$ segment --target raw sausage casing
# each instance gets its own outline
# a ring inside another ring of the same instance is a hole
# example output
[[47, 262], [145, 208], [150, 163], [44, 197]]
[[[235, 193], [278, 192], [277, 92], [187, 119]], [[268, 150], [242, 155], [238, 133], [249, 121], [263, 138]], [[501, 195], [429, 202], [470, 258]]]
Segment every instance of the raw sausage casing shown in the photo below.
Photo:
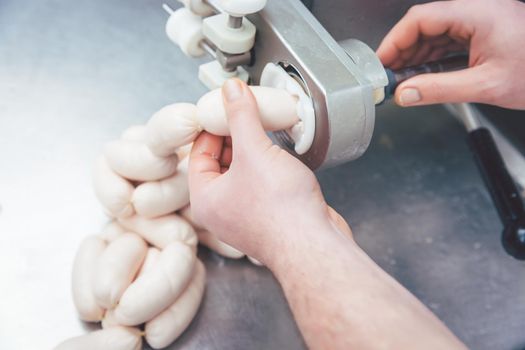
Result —
[[150, 120], [147, 125], [146, 139], [149, 147], [153, 153], [160, 157], [164, 157], [175, 154], [176, 150], [182, 146], [192, 143], [202, 130], [196, 119], [197, 109], [195, 105], [186, 103], [177, 103], [165, 107], [158, 111]]
[[131, 233], [125, 233], [108, 245], [97, 261], [93, 278], [93, 290], [98, 304], [104, 308], [111, 309], [115, 307], [123, 293], [133, 280], [141, 266], [147, 252], [147, 244], [138, 236]]
[[135, 181], [156, 181], [173, 175], [176, 171], [178, 162], [178, 158], [176, 154], [171, 155], [167, 157], [159, 157], [153, 154], [145, 143], [134, 141], [118, 140], [109, 143], [106, 145], [104, 154], [111, 169], [118, 174], [127, 179]]
[[84, 335], [72, 338], [65, 341], [58, 345], [54, 350], [142, 350], [142, 339], [139, 329], [128, 327], [114, 327], [106, 329], [100, 330]]
[[166, 347], [178, 338], [186, 329], [190, 324], [197, 312], [201, 303], [204, 294], [206, 274], [205, 268], [201, 261], [197, 260], [195, 267], [194, 275], [190, 283], [178, 299], [168, 308], [152, 320], [146, 323], [145, 330], [147, 342], [155, 349], [160, 349]]
[[72, 291], [74, 303], [81, 319], [88, 322], [98, 322], [103, 318], [104, 310], [97, 303], [93, 291], [92, 280], [94, 273], [95, 263], [106, 247], [106, 242], [98, 236], [89, 236], [82, 242], [74, 260], [72, 276]]
[[149, 218], [153, 218], [172, 213], [186, 206], [190, 202], [189, 193], [187, 166], [188, 158], [181, 160], [178, 166], [178, 171], [172, 176], [162, 180], [144, 183], [138, 186], [133, 194], [132, 201], [135, 209], [138, 215]]
[[132, 217], [123, 219], [119, 221], [125, 228], [140, 235], [149, 243], [160, 249], [164, 249], [168, 245], [173, 242], [182, 242], [195, 247], [197, 244], [197, 237], [195, 231], [191, 225], [181, 217], [175, 214], [173, 214], [151, 219], [141, 217], [136, 215]]
[[[289, 93], [285, 90], [258, 86], [251, 86], [250, 88], [254, 95], [258, 105], [262, 124], [266, 131], [286, 130], [295, 125], [299, 120], [297, 112], [297, 98]], [[212, 134], [220, 136], [230, 136], [222, 95], [221, 89], [216, 89], [205, 94], [197, 103], [197, 120], [203, 129]]]
[[157, 261], [148, 271], [137, 278], [127, 289], [120, 300], [119, 304], [115, 310], [115, 316], [118, 323], [127, 326], [139, 325], [152, 319], [169, 306], [178, 298], [188, 284], [191, 279], [196, 257], [191, 248], [184, 244], [179, 242], [174, 242], [167, 246], [161, 253]]
[[135, 211], [131, 203], [132, 197], [134, 190], [134, 186], [129, 182], [113, 171], [109, 166], [104, 156], [101, 156], [96, 160], [93, 171], [93, 183], [95, 195], [111, 217], [128, 217], [134, 215]]

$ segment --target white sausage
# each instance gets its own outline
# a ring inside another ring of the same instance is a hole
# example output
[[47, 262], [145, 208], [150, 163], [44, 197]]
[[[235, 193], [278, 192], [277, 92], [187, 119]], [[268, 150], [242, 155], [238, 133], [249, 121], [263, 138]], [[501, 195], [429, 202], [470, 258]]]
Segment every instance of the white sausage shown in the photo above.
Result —
[[119, 221], [125, 228], [140, 235], [149, 243], [160, 249], [164, 249], [169, 244], [176, 241], [181, 242], [194, 247], [197, 245], [197, 237], [194, 229], [188, 222], [176, 214], [174, 214], [152, 219], [148, 219], [137, 215], [132, 217], [123, 219]]
[[[295, 125], [299, 120], [297, 113], [297, 98], [284, 90], [272, 88], [256, 86], [251, 88], [259, 107], [261, 121], [265, 130], [270, 131], [285, 130]], [[212, 134], [220, 136], [229, 136], [230, 134], [225, 111], [221, 89], [216, 89], [204, 95], [197, 103], [197, 120], [203, 129]]]
[[189, 172], [189, 161], [190, 161], [189, 157], [185, 157], [183, 158], [179, 158], [181, 159], [178, 165], [177, 170], [186, 174], [190, 173]]
[[118, 221], [113, 220], [106, 225], [102, 231], [99, 236], [107, 242], [109, 243], [113, 241], [117, 238], [124, 233], [128, 232], [118, 223]]
[[196, 231], [205, 230], [205, 228], [198, 224], [194, 219], [191, 212], [191, 205], [189, 205], [185, 207], [178, 212], [180, 216], [181, 216], [187, 221], [192, 224], [194, 228]]
[[134, 207], [138, 215], [150, 218], [157, 217], [175, 212], [188, 204], [190, 199], [189, 196], [188, 177], [186, 165], [188, 157], [179, 163], [178, 170], [175, 174], [168, 178], [162, 180], [151, 182], [147, 182], [142, 184], [137, 187], [133, 195], [132, 200]]
[[97, 322], [101, 320], [104, 314], [104, 310], [97, 303], [93, 293], [92, 282], [94, 271], [95, 263], [106, 247], [105, 241], [96, 236], [89, 236], [81, 244], [74, 260], [72, 275], [72, 291], [74, 303], [80, 318], [85, 321], [92, 322]]
[[220, 255], [227, 258], [234, 259], [239, 259], [244, 258], [245, 254], [219, 240], [216, 236], [209, 232], [204, 230], [198, 231], [199, 243], [207, 247], [215, 252]]
[[115, 317], [120, 324], [131, 326], [140, 324], [149, 321], [174, 302], [184, 290], [191, 278], [196, 258], [194, 253], [191, 248], [184, 244], [179, 242], [174, 242], [166, 247], [162, 252], [157, 261], [148, 272], [138, 277], [127, 289], [123, 295], [118, 306], [115, 310]]
[[129, 327], [114, 327], [112, 328], [95, 331], [88, 334], [72, 338], [65, 341], [58, 345], [54, 350], [142, 350], [142, 339], [140, 330]]
[[104, 153], [111, 169], [120, 175], [127, 179], [137, 181], [153, 181], [165, 178], [171, 176], [176, 172], [178, 161], [176, 154], [171, 155], [168, 157], [159, 157], [153, 154], [148, 147], [144, 143], [133, 141], [117, 140], [107, 144]]
[[[141, 276], [149, 271], [154, 267], [160, 256], [161, 251], [153, 247], [149, 247], [145, 258], [141, 268], [137, 275], [137, 276]], [[119, 324], [115, 316], [115, 309], [111, 310], [107, 310], [102, 321], [102, 328], [106, 328], [118, 326], [123, 326]]]
[[107, 329], [108, 328], [121, 326], [123, 325], [118, 324], [117, 319], [116, 321], [114, 309], [110, 309], [112, 310], [106, 310], [106, 312], [103, 319], [102, 320], [101, 325], [103, 329]]
[[144, 125], [133, 125], [125, 130], [122, 134], [120, 139], [127, 141], [133, 141], [144, 142], [146, 137], [146, 126]]
[[178, 299], [167, 309], [150, 321], [145, 324], [145, 337], [150, 346], [155, 349], [160, 349], [166, 347], [177, 339], [187, 328], [197, 313], [203, 297], [205, 286], [206, 272], [204, 266], [200, 260], [197, 260], [193, 277], [190, 283]]
[[177, 149], [176, 152], [180, 160], [184, 159], [190, 155], [193, 145], [193, 143], [190, 143]]
[[165, 157], [174, 154], [179, 147], [192, 143], [202, 129], [197, 122], [196, 117], [197, 109], [195, 105], [186, 103], [179, 103], [164, 107], [154, 115], [147, 124], [147, 143], [152, 152], [160, 157]]
[[141, 276], [142, 274], [146, 273], [155, 265], [158, 260], [160, 256], [161, 252], [160, 250], [154, 247], [150, 247], [147, 252], [146, 257], [139, 272], [137, 276]]
[[133, 185], [113, 171], [109, 166], [105, 158], [102, 156], [96, 160], [93, 172], [93, 182], [95, 193], [98, 199], [111, 217], [127, 217], [133, 215], [135, 212], [131, 202], [134, 189]]
[[147, 252], [147, 244], [138, 236], [131, 233], [125, 233], [109, 244], [98, 260], [95, 269], [95, 273], [93, 277], [93, 284], [95, 297], [99, 305], [105, 308], [110, 309], [115, 307], [123, 293], [133, 280], [141, 266]]

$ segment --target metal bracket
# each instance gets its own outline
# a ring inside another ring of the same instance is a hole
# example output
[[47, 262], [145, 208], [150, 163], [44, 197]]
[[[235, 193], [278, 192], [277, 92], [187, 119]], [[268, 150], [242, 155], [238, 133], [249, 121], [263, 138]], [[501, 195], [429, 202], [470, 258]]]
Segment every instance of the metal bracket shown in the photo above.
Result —
[[[303, 84], [307, 92], [314, 101], [316, 120], [316, 131], [313, 146], [305, 155], [295, 155], [312, 169], [340, 164], [360, 157], [368, 147], [373, 133], [375, 118], [375, 108], [372, 84], [363, 71], [356, 65], [345, 51], [332, 37], [299, 0], [269, 1], [263, 11], [248, 17], [257, 26], [257, 37], [254, 49], [254, 64], [246, 68], [250, 74], [253, 83], [258, 84], [261, 73], [265, 65], [270, 62], [282, 65], [291, 71]], [[282, 135], [277, 135], [277, 140], [293, 154], [293, 149], [287, 140], [283, 140]]]

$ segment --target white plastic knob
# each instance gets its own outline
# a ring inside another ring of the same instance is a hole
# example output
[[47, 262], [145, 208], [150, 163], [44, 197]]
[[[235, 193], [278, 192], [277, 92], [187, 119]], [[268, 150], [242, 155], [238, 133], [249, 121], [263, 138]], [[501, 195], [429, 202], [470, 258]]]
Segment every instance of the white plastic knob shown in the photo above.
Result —
[[230, 72], [225, 71], [222, 67], [218, 61], [213, 61], [208, 63], [204, 64], [199, 67], [199, 73], [198, 75], [199, 79], [208, 89], [213, 90], [219, 88], [229, 79], [234, 77], [239, 79], [247, 83], [249, 79], [249, 75], [247, 71], [242, 67], [237, 67], [236, 71]]
[[170, 40], [179, 46], [186, 55], [192, 57], [198, 57], [203, 55], [204, 51], [199, 44], [204, 38], [202, 31], [202, 25], [203, 23], [202, 18], [196, 15], [186, 8], [181, 8], [171, 14], [166, 25], [166, 33]]
[[214, 13], [213, 9], [202, 0], [180, 0], [178, 1], [185, 5], [184, 6], [195, 14], [201, 16], [205, 17], [213, 14]]
[[227, 14], [223, 13], [215, 16], [207, 17], [203, 22], [202, 32], [205, 37], [214, 44], [217, 48], [226, 53], [233, 54], [240, 54], [251, 50], [255, 42], [256, 28], [246, 17], [239, 28], [232, 28], [228, 25], [229, 17]]
[[260, 11], [266, 6], [267, 0], [221, 0], [220, 5], [223, 10], [230, 15], [238, 17], [242, 17], [246, 15], [255, 13]]

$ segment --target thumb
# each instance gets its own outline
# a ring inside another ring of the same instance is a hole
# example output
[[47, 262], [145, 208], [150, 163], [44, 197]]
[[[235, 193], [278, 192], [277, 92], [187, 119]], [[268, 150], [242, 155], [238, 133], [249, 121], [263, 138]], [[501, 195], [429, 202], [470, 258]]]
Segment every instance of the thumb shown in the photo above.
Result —
[[233, 152], [247, 151], [252, 152], [263, 147], [267, 147], [273, 143], [266, 134], [260, 120], [260, 114], [256, 100], [248, 86], [239, 79], [230, 79], [224, 85], [222, 89], [224, 105], [233, 145]]
[[396, 103], [403, 107], [443, 103], [476, 102], [483, 102], [486, 94], [488, 74], [483, 66], [475, 66], [475, 67], [453, 72], [428, 74], [416, 76], [404, 82], [396, 89], [395, 96]]

